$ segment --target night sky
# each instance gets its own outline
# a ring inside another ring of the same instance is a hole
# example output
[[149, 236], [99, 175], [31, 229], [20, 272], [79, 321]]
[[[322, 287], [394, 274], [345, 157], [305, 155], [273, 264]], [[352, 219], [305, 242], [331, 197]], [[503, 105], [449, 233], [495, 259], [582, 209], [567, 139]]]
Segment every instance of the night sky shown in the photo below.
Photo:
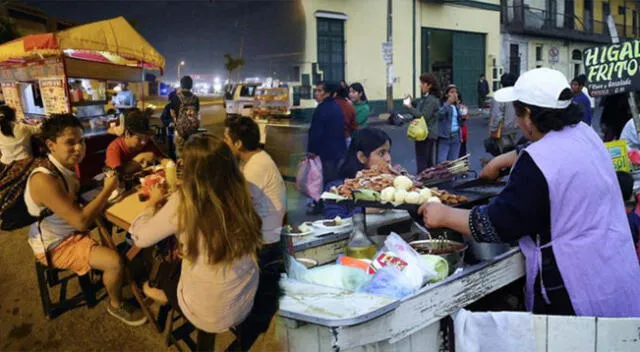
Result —
[[[183, 59], [186, 64], [182, 70], [182, 74], [217, 74], [223, 79], [227, 77], [223, 55], [228, 53], [235, 57], [240, 54], [241, 39], [244, 35], [244, 56], [247, 63], [242, 70], [242, 77], [266, 77], [271, 69], [279, 79], [288, 80], [293, 79], [293, 66], [299, 64], [300, 56], [284, 56], [280, 54], [302, 52], [304, 45], [304, 18], [299, 0], [226, 0], [168, 1], [146, 0], [124, 1], [95, 0], [73, 1], [52, 0], [48, 1], [22, 1], [28, 5], [37, 7], [50, 15], [73, 22], [86, 23], [121, 16], [135, 24], [137, 31], [166, 58], [165, 80], [177, 79], [177, 63]], [[281, 55], [276, 58], [264, 58], [276, 55]]]

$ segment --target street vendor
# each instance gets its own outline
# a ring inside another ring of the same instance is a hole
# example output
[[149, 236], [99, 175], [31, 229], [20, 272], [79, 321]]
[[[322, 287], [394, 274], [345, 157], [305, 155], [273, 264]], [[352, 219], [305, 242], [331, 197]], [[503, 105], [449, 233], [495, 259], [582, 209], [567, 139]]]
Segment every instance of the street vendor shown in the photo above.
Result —
[[169, 161], [152, 140], [151, 137], [154, 133], [150, 128], [149, 123], [149, 111], [142, 112], [140, 109], [133, 109], [127, 113], [125, 120], [125, 131], [123, 135], [111, 142], [107, 148], [105, 165], [110, 168], [123, 170], [124, 174], [130, 174], [138, 171], [156, 161], [161, 161], [163, 164]]
[[499, 90], [495, 95], [496, 101], [513, 102], [516, 111], [518, 126], [531, 143], [517, 155], [515, 151], [498, 157], [483, 170], [481, 177], [495, 178], [501, 168], [513, 164], [509, 183], [502, 193], [487, 205], [475, 207], [471, 210], [454, 209], [435, 203], [424, 204], [419, 211], [429, 228], [451, 228], [479, 242], [512, 242], [517, 240], [526, 260], [526, 307], [537, 314], [551, 314], [606, 317], [640, 317], [640, 272], [615, 172], [609, 154], [596, 133], [583, 122], [579, 107], [571, 103], [572, 94], [566, 77], [558, 71], [542, 68], [526, 72], [517, 81], [515, 86]]
[[[329, 191], [333, 187], [341, 186], [346, 178], [355, 178], [357, 172], [363, 169], [369, 169], [373, 166], [383, 163], [391, 164], [391, 156], [390, 152], [392, 143], [390, 137], [383, 131], [379, 129], [366, 127], [355, 131], [345, 159], [340, 168], [339, 173], [339, 179], [330, 182], [325, 186], [325, 191]], [[351, 209], [347, 206], [336, 203], [334, 204], [325, 204], [323, 211], [324, 218], [332, 219], [338, 216], [345, 218], [351, 217], [353, 212], [362, 212], [362, 208]], [[372, 209], [367, 212], [380, 212]]]

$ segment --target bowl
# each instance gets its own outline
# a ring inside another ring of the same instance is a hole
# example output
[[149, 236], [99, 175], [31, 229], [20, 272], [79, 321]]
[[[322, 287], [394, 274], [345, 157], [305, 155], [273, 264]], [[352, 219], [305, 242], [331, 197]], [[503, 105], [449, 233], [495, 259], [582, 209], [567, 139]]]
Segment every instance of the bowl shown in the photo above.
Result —
[[409, 243], [419, 254], [428, 254], [437, 255], [446, 260], [449, 266], [449, 275], [450, 275], [463, 265], [464, 258], [464, 254], [468, 247], [467, 243], [446, 239], [431, 239], [427, 240], [414, 241]]

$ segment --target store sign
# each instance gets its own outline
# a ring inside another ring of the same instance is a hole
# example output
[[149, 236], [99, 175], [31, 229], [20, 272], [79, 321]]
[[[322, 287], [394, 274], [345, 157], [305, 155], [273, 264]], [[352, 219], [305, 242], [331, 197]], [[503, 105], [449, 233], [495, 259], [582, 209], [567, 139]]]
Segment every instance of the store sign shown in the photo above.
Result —
[[548, 60], [550, 64], [557, 64], [560, 60], [559, 49], [555, 47], [551, 47], [548, 52]]
[[5, 82], [1, 84], [3, 96], [4, 96], [5, 104], [9, 106], [14, 109], [15, 109], [16, 113], [16, 119], [20, 120], [24, 119], [24, 112], [22, 106], [21, 100], [17, 84], [10, 82]]
[[640, 90], [640, 40], [635, 39], [617, 44], [613, 44], [585, 49], [583, 55], [588, 83], [588, 89], [592, 96], [601, 96]]
[[42, 99], [47, 114], [60, 114], [69, 113], [69, 104], [65, 83], [63, 78], [54, 78], [41, 80], [39, 82]]

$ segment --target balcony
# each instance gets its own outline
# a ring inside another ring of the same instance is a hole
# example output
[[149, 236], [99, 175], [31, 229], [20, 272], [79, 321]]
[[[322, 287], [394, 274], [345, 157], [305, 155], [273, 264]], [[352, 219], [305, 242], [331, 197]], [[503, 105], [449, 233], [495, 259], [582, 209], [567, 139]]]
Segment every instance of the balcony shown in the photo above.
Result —
[[[512, 0], [502, 3], [501, 20], [503, 30], [510, 33], [546, 37], [567, 40], [609, 43], [610, 39], [609, 30], [606, 22], [593, 20], [592, 18], [582, 18], [569, 14], [533, 8], [527, 5], [514, 5]], [[625, 26], [622, 24], [616, 24], [618, 34], [621, 39], [629, 37], [637, 37], [637, 33], [632, 26]]]

